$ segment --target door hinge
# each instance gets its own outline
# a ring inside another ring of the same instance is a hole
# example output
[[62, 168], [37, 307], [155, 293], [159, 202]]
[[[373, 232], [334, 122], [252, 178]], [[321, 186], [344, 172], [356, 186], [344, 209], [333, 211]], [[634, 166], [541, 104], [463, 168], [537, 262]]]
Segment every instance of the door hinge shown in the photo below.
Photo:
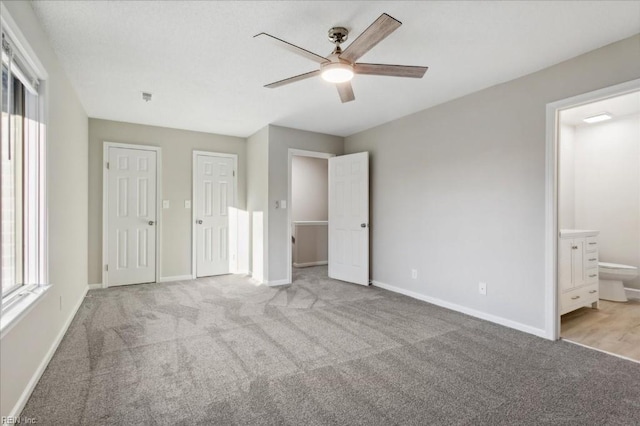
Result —
[[235, 177], [235, 170], [233, 170], [233, 177]]
[[110, 167], [110, 163], [108, 162], [106, 162], [106, 167], [109, 171]]
[[108, 271], [109, 269], [108, 265], [109, 264], [105, 265], [105, 271]]

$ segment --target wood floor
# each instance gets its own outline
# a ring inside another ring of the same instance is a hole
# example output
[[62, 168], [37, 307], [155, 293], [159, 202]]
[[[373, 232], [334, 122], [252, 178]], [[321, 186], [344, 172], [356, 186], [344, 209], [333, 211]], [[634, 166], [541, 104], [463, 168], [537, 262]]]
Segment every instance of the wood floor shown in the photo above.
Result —
[[583, 308], [566, 314], [561, 317], [561, 337], [585, 345], [627, 357], [640, 362], [640, 300], [631, 299], [625, 303], [612, 302], [600, 300], [600, 309]]

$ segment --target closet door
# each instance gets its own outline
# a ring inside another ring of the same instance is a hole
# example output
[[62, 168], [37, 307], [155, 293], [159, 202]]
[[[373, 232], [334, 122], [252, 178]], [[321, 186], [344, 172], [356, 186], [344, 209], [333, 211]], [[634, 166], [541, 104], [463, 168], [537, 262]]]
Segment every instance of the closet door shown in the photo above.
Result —
[[108, 182], [107, 197], [108, 272], [107, 285], [112, 286], [156, 282], [156, 221], [157, 153], [151, 150], [110, 147], [108, 151], [108, 161], [107, 178]]
[[195, 189], [194, 193], [195, 223], [196, 277], [226, 274], [230, 273], [230, 254], [229, 245], [230, 239], [229, 230], [230, 208], [235, 207], [235, 180], [234, 159], [229, 157], [222, 157], [211, 155], [197, 155], [195, 163]]

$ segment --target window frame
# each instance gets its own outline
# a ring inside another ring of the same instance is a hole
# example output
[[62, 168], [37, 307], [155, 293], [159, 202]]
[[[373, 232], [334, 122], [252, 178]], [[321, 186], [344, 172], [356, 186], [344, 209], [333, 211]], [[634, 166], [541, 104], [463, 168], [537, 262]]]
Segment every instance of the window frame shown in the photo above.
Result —
[[[37, 95], [31, 111], [36, 116], [36, 120], [28, 125], [28, 131], [36, 132], [35, 150], [29, 153], [35, 160], [24, 161], [30, 190], [25, 192], [24, 198], [27, 203], [37, 204], [36, 213], [25, 217], [24, 223], [30, 222], [36, 234], [30, 238], [37, 242], [37, 248], [31, 244], [23, 249], [24, 269], [32, 276], [23, 280], [28, 284], [21, 285], [4, 294], [0, 285], [0, 338], [5, 335], [17, 320], [30, 311], [51, 286], [49, 284], [48, 247], [47, 148], [48, 73], [3, 3], [0, 3], [0, 32], [5, 34], [11, 45], [13, 56], [18, 59], [17, 64], [19, 71], [14, 73], [27, 90], [35, 88]], [[34, 256], [37, 258], [36, 265], [26, 265]], [[28, 77], [33, 78], [36, 82], [28, 83]], [[29, 232], [25, 226], [24, 236]], [[37, 168], [32, 168], [35, 162]], [[33, 193], [33, 187], [38, 189]], [[29, 115], [25, 110], [25, 116]]]

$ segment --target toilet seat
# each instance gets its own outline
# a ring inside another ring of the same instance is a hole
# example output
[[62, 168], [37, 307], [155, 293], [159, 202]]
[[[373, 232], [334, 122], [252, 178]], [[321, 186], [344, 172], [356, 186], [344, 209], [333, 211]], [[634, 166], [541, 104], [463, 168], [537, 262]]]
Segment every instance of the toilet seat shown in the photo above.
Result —
[[604, 262], [599, 262], [599, 267], [604, 268], [616, 270], [629, 270], [633, 271], [637, 270], [637, 268], [633, 266], [620, 264]]
[[603, 262], [599, 262], [599, 268], [600, 279], [611, 280], [626, 280], [635, 278], [638, 274], [638, 268], [631, 266], [627, 265]]

